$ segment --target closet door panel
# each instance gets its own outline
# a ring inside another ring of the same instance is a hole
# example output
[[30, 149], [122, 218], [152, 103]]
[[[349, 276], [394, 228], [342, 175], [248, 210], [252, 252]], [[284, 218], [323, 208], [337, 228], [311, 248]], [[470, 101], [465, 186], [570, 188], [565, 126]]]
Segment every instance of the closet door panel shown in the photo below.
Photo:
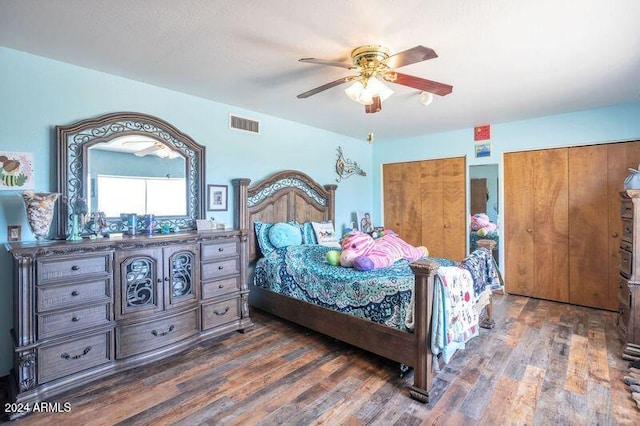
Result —
[[427, 160], [421, 162], [421, 179], [420, 183], [423, 206], [421, 220], [421, 229], [423, 245], [428, 248], [430, 256], [435, 257], [444, 257], [444, 224], [443, 220], [444, 204], [443, 183], [441, 177], [442, 163], [437, 160]]
[[569, 302], [568, 245], [569, 222], [568, 213], [568, 148], [536, 151], [533, 158], [534, 192], [534, 245], [536, 266], [535, 271], [535, 291], [533, 296], [562, 302]]
[[607, 231], [609, 210], [607, 202], [608, 198], [606, 178], [607, 150], [607, 145], [588, 146], [569, 148], [569, 212], [570, 220], [569, 249], [569, 303], [598, 308], [608, 308], [610, 296], [608, 286], [608, 262], [609, 252], [608, 245], [610, 237]]
[[535, 290], [534, 275], [535, 262], [534, 257], [533, 216], [534, 183], [533, 178], [533, 168], [530, 163], [531, 153], [526, 152], [505, 153], [503, 163], [505, 204], [503, 237], [506, 243], [502, 245], [505, 252], [505, 283], [507, 292], [520, 295], [533, 295]]
[[442, 257], [453, 259], [459, 261], [463, 260], [466, 255], [466, 228], [467, 224], [466, 209], [466, 161], [464, 157], [458, 157], [439, 161], [442, 163], [441, 172], [443, 187], [443, 253]]
[[422, 197], [420, 189], [420, 162], [415, 162], [389, 164], [383, 165], [384, 226], [398, 233], [404, 240], [413, 245], [418, 246], [422, 245], [422, 231], [419, 225], [422, 214]]

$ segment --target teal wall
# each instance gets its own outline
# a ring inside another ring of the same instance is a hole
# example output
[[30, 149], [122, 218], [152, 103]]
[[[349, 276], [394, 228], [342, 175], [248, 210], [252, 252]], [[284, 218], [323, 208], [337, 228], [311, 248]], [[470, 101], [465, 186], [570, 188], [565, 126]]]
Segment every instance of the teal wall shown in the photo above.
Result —
[[[367, 177], [355, 176], [340, 182], [336, 197], [337, 229], [350, 223], [352, 211], [371, 208], [371, 147], [365, 142], [308, 126], [103, 73], [0, 47], [0, 150], [33, 152], [34, 156], [35, 191], [56, 191], [55, 126], [72, 123], [82, 119], [120, 111], [132, 111], [154, 115], [170, 123], [206, 147], [206, 183], [231, 185], [232, 178], [246, 177], [256, 181], [276, 171], [287, 169], [299, 169], [325, 185], [335, 183], [336, 147], [342, 146], [346, 157], [356, 160], [367, 173]], [[0, 250], [0, 376], [7, 374], [11, 366], [12, 348], [9, 331], [12, 326], [12, 261], [2, 246]], [[33, 240], [22, 203], [17, 191], [0, 191], [0, 242], [6, 242], [7, 225], [22, 225], [23, 240]], [[229, 112], [261, 121], [261, 135], [247, 134], [227, 129]], [[233, 223], [232, 209], [226, 212], [216, 212], [215, 217], [218, 222]], [[229, 200], [234, 198], [230, 187]]]

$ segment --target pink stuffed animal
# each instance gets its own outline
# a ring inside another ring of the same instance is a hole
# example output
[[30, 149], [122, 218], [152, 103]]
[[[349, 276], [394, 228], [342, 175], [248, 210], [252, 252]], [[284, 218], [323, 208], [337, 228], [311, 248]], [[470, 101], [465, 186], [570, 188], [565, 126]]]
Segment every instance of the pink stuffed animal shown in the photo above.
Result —
[[491, 222], [488, 216], [484, 213], [478, 213], [470, 216], [470, 226], [471, 230], [476, 231], [484, 230], [482, 232], [478, 232], [478, 235], [485, 236], [491, 234], [495, 232], [497, 228], [496, 224]]
[[377, 268], [390, 266], [398, 260], [403, 259], [412, 262], [428, 255], [428, 250], [424, 247], [414, 247], [404, 241], [391, 231], [385, 231], [384, 236], [375, 239], [368, 235], [362, 232], [353, 230], [346, 234], [342, 240], [342, 252], [340, 258], [340, 264], [344, 267], [352, 267], [357, 270], [365, 271]]

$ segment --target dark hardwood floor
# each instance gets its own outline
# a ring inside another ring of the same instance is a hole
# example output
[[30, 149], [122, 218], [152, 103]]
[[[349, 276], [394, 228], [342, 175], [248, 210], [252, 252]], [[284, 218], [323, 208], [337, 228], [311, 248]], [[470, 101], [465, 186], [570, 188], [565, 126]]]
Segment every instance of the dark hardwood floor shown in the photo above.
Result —
[[301, 425], [313, 424], [346, 425], [481, 424], [588, 425], [640, 424], [640, 413], [623, 379], [629, 364], [621, 359], [622, 345], [615, 331], [614, 313], [522, 297], [497, 294], [494, 299], [495, 329], [483, 330], [438, 373], [431, 402], [425, 405], [411, 400], [405, 387], [411, 382], [411, 374], [400, 379], [397, 364], [257, 311], [252, 312], [256, 327], [245, 334], [236, 333], [221, 339], [212, 340], [176, 357], [94, 383], [48, 402], [70, 403], [69, 413], [34, 413], [11, 423], [17, 425], [86, 425], [135, 424], [224, 425], [228, 424]]

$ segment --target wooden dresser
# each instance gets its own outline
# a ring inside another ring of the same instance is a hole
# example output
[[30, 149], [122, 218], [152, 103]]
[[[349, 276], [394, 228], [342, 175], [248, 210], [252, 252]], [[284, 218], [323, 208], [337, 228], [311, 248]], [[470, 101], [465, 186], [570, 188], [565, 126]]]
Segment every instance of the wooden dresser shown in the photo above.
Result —
[[246, 231], [185, 232], [174, 234], [89, 240], [75, 242], [55, 241], [6, 244], [14, 259], [14, 363], [12, 371], [10, 395], [13, 401], [25, 404], [43, 400], [86, 383], [127, 369], [137, 367], [179, 352], [205, 339], [238, 330], [243, 331], [252, 326], [248, 310], [248, 291], [246, 275]]
[[622, 234], [621, 234], [619, 254], [620, 259], [619, 270], [619, 288], [618, 295], [619, 307], [617, 321], [618, 328], [625, 345], [623, 352], [623, 359], [640, 360], [640, 225], [640, 208], [640, 190], [627, 190], [620, 193], [621, 199]]

